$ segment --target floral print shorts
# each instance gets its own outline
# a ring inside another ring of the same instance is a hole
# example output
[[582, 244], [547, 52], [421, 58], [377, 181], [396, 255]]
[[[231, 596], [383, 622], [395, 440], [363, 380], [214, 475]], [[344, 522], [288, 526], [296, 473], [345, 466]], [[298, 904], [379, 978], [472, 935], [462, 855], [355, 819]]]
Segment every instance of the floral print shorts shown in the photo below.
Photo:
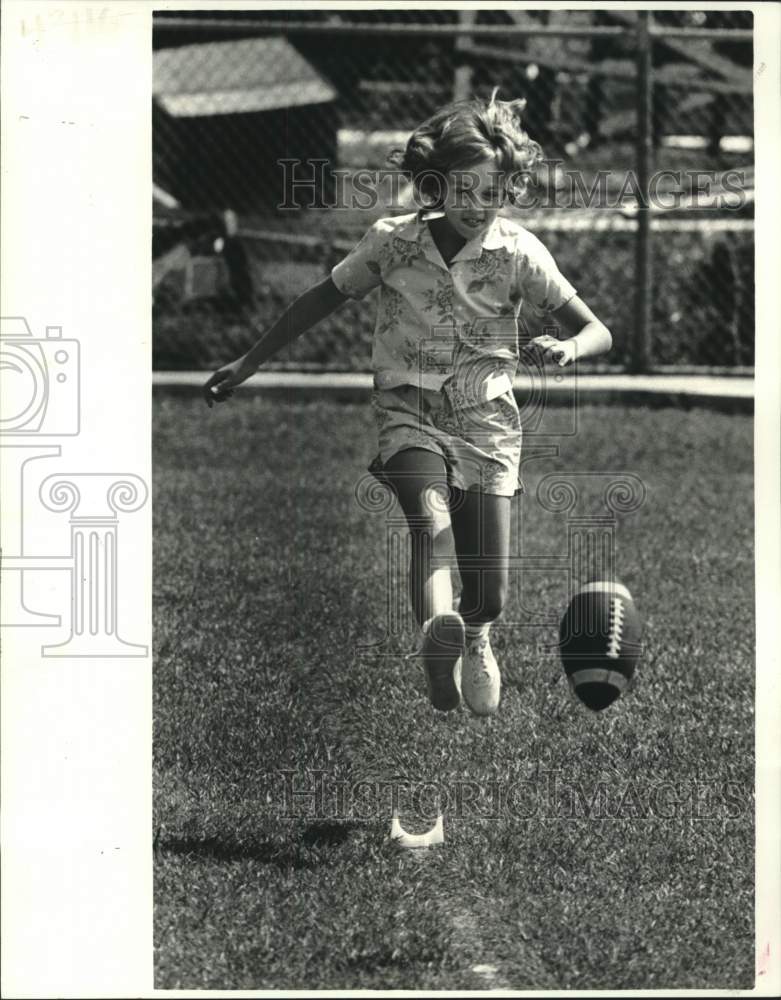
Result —
[[521, 448], [521, 426], [518, 408], [512, 390], [477, 406], [463, 407], [454, 405], [446, 383], [441, 392], [407, 385], [385, 390], [375, 389], [372, 395], [372, 407], [379, 434], [379, 453], [368, 469], [382, 482], [385, 465], [393, 455], [405, 449], [420, 448], [441, 455], [445, 461], [450, 485], [462, 490], [510, 497], [524, 491], [519, 476]]

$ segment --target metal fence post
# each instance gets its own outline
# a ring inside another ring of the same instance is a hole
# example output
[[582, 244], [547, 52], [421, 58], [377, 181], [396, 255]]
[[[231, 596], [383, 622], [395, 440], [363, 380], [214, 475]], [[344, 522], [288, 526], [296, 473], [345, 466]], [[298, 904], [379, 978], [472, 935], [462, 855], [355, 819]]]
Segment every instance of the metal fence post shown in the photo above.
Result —
[[[471, 34], [459, 34], [455, 40], [456, 65], [454, 74], [453, 91], [453, 101], [468, 100], [472, 95], [472, 83], [473, 73], [471, 64], [463, 61], [464, 54], [468, 52], [472, 44]], [[476, 11], [460, 10], [458, 14], [459, 24], [465, 27], [473, 26], [476, 19]]]
[[635, 329], [634, 348], [630, 362], [631, 370], [638, 373], [648, 371], [652, 357], [652, 242], [650, 222], [649, 183], [653, 159], [653, 109], [652, 42], [650, 31], [651, 12], [639, 11], [636, 37], [637, 83], [637, 182], [640, 198], [637, 220], [635, 283]]

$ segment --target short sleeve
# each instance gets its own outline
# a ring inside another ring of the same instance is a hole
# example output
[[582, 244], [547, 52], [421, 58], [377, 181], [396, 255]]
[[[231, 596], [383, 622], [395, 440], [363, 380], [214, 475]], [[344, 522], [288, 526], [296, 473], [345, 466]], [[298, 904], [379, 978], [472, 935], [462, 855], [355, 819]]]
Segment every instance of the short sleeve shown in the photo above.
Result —
[[358, 243], [343, 260], [334, 266], [331, 272], [331, 279], [339, 291], [345, 296], [356, 299], [362, 299], [374, 288], [381, 284], [380, 250], [386, 234], [378, 221], [369, 229]]
[[517, 274], [520, 296], [540, 314], [555, 311], [576, 295], [576, 289], [560, 272], [551, 254], [541, 242], [534, 237], [534, 242], [524, 247], [518, 254], [516, 260], [518, 269]]

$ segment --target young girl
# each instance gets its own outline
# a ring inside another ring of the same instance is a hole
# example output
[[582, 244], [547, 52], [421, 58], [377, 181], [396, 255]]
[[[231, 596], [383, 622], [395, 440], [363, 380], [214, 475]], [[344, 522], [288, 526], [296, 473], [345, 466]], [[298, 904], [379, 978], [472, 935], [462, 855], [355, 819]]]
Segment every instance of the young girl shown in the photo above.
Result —
[[[420, 650], [432, 705], [443, 712], [456, 708], [462, 698], [475, 714], [492, 715], [499, 705], [501, 678], [489, 641], [489, 628], [502, 611], [507, 591], [511, 498], [519, 489], [521, 426], [511, 382], [519, 361], [519, 318], [524, 307], [538, 316], [549, 313], [573, 336], [563, 341], [543, 334], [524, 343], [523, 355], [530, 360], [556, 362], [562, 367], [609, 350], [612, 335], [576, 294], [540, 241], [516, 222], [498, 215], [499, 209], [523, 191], [525, 176], [541, 159], [540, 147], [522, 131], [519, 115], [524, 101], [497, 102], [495, 90], [490, 101], [474, 100], [445, 106], [415, 130], [397, 162], [411, 179], [419, 212], [378, 220], [330, 276], [301, 295], [247, 354], [215, 372], [203, 388], [208, 405], [223, 401], [271, 355], [339, 307], [348, 298], [361, 298], [376, 286], [381, 289], [372, 356], [374, 379], [372, 402], [379, 430], [379, 453], [370, 470], [393, 488], [407, 519], [411, 538], [410, 593], [414, 613], [422, 632]], [[458, 611], [453, 610], [450, 564], [455, 555], [462, 586]]]

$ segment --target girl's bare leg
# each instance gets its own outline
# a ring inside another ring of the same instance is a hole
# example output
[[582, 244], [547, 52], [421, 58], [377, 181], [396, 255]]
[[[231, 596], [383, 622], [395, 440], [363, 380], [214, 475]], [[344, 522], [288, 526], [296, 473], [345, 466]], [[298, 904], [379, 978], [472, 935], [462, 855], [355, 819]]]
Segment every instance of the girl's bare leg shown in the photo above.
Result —
[[385, 474], [392, 483], [408, 524], [411, 542], [411, 554], [409, 570], [409, 589], [413, 611], [419, 627], [438, 614], [452, 611], [453, 603], [451, 568], [455, 558], [453, 534], [445, 493], [447, 477], [444, 459], [436, 453], [415, 447], [396, 453], [385, 465]]
[[415, 616], [424, 633], [419, 652], [426, 677], [431, 703], [437, 710], [448, 711], [457, 708], [460, 702], [460, 693], [456, 677], [456, 666], [463, 652], [465, 636], [463, 620], [452, 609], [451, 567], [454, 557], [454, 544], [449, 512], [445, 462], [441, 455], [422, 449], [407, 449], [394, 455], [385, 466], [385, 473], [393, 485], [410, 527], [411, 553], [409, 577], [411, 601]]
[[464, 699], [472, 711], [479, 715], [493, 715], [498, 708], [501, 694], [501, 675], [489, 641], [489, 625], [500, 615], [505, 603], [508, 585], [508, 565], [510, 534], [510, 498], [473, 492], [455, 493], [451, 515], [462, 584], [460, 611], [465, 623], [465, 650], [462, 661], [461, 690]]
[[451, 520], [462, 585], [459, 610], [467, 626], [487, 624], [499, 617], [505, 604], [508, 587], [508, 565], [510, 541], [511, 497], [455, 490], [452, 507]]

